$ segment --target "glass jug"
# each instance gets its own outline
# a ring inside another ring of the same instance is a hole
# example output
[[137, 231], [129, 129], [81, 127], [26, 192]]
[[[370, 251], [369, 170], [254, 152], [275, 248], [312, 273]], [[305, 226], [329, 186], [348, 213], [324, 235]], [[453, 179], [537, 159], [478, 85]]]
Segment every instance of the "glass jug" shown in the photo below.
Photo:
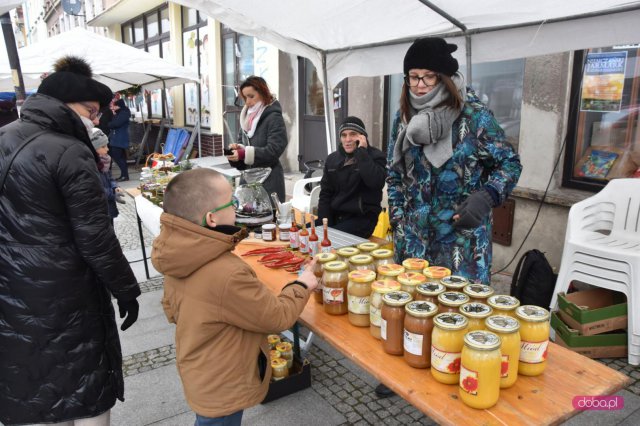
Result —
[[251, 226], [261, 225], [265, 223], [269, 223], [273, 221], [273, 211], [271, 201], [269, 195], [262, 184], [270, 174], [272, 168], [253, 168], [241, 171], [241, 183], [235, 190], [234, 194], [238, 201], [238, 207], [236, 211], [236, 223]]

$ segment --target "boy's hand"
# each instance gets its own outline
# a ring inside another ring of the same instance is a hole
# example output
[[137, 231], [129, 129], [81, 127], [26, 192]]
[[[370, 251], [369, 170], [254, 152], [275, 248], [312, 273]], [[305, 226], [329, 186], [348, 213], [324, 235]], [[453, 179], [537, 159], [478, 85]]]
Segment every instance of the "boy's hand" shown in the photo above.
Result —
[[315, 290], [318, 285], [318, 280], [314, 273], [314, 269], [316, 265], [317, 261], [314, 257], [312, 260], [305, 265], [303, 272], [299, 275], [298, 280], [304, 283], [307, 287], [309, 291]]

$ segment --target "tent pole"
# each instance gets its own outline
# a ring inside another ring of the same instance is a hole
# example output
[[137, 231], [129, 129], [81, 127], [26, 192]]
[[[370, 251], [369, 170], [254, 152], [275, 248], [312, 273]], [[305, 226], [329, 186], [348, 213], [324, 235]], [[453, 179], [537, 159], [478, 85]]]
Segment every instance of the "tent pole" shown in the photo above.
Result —
[[466, 77], [468, 86], [471, 86], [472, 80], [472, 45], [471, 36], [465, 35], [466, 62], [467, 77]]
[[26, 97], [24, 84], [17, 48], [14, 34], [9, 12], [7, 12], [0, 17], [0, 21], [4, 38], [13, 80], [15, 95], [16, 93], [16, 107], [19, 116], [20, 114], [20, 110]]
[[335, 149], [335, 136], [334, 138], [335, 130], [335, 120], [333, 112], [333, 104], [331, 101], [331, 88], [329, 87], [326, 58], [326, 53], [322, 51], [322, 65], [323, 87], [323, 98], [325, 110], [325, 121], [327, 136], [327, 148], [328, 150], [327, 155], [332, 153]]

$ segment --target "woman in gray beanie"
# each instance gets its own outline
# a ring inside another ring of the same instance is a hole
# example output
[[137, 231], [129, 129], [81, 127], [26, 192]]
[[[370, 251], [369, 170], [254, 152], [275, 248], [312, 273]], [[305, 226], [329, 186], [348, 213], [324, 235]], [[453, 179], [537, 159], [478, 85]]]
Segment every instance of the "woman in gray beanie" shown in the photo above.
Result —
[[394, 229], [395, 259], [398, 264], [405, 258], [423, 258], [433, 265], [448, 267], [454, 274], [464, 276], [473, 282], [490, 283], [492, 223], [491, 208], [501, 205], [514, 188], [521, 173], [520, 161], [492, 113], [478, 98], [471, 88], [465, 87], [463, 76], [458, 71], [458, 62], [452, 55], [458, 48], [441, 38], [423, 38], [415, 41], [405, 55], [403, 67], [405, 77], [398, 111], [394, 121], [387, 156], [389, 172], [387, 179], [391, 222]]

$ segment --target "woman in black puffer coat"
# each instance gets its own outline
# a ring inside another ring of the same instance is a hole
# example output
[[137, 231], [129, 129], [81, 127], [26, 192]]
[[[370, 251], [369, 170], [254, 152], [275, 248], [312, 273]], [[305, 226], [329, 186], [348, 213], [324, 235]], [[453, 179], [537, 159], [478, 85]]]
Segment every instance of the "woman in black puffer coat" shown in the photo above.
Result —
[[[111, 90], [86, 75], [86, 70], [68, 71], [63, 69], [45, 78], [37, 93], [26, 100], [19, 120], [0, 129], [0, 173], [9, 170], [4, 184], [0, 184], [0, 421], [6, 425], [59, 422], [107, 414], [117, 398], [123, 400], [122, 357], [111, 295], [117, 299], [121, 311], [129, 314], [123, 327], [137, 317], [139, 287], [111, 226], [96, 164], [96, 155], [86, 130], [93, 122], [97, 123], [97, 110], [111, 100]], [[35, 138], [22, 149], [9, 167], [9, 160], [23, 142], [37, 134]]]

